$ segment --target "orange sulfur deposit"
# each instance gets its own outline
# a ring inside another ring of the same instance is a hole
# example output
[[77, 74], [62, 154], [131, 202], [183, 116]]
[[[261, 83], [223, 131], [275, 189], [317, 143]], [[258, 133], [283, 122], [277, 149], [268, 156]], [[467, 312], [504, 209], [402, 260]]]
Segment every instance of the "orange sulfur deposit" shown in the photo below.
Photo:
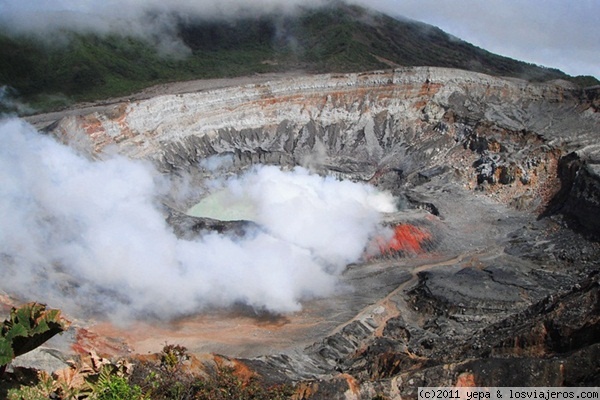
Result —
[[433, 239], [430, 232], [424, 228], [418, 227], [411, 224], [399, 224], [394, 227], [394, 233], [392, 237], [389, 241], [383, 240], [381, 237], [376, 239], [379, 250], [381, 254], [389, 254], [399, 252], [401, 252], [417, 254], [425, 252], [423, 246]]

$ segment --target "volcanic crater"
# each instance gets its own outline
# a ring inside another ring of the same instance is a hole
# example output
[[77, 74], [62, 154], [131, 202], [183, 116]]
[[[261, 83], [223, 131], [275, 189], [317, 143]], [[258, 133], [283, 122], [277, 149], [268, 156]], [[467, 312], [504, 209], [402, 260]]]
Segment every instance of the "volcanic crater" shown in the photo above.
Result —
[[[344, 289], [332, 295], [303, 301], [301, 311], [275, 314], [244, 307], [205, 311], [170, 321], [138, 321], [123, 330], [107, 322], [95, 322], [88, 328], [100, 337], [113, 337], [135, 353], [156, 352], [165, 341], [182, 344], [195, 353], [217, 353], [236, 358], [272, 382], [303, 382], [315, 398], [344, 398], [344, 393], [412, 396], [415, 386], [452, 386], [469, 374], [479, 386], [573, 385], [599, 381], [598, 265], [600, 216], [599, 181], [600, 88], [578, 89], [563, 81], [536, 83], [457, 70], [425, 67], [347, 74], [272, 76], [200, 90], [179, 85], [176, 93], [136, 97], [59, 115], [37, 116], [29, 120], [40, 129], [92, 156], [109, 149], [130, 158], [151, 160], [164, 175], [186, 178], [192, 187], [204, 188], [215, 173], [235, 177], [258, 165], [276, 165], [287, 171], [301, 166], [315, 174], [368, 184], [393, 195], [398, 209], [382, 217], [392, 235], [373, 239], [376, 251], [347, 266], [339, 276]], [[242, 217], [189, 216], [188, 209], [202, 200], [202, 195], [181, 197], [177, 186], [162, 199], [165, 217], [179, 237], [192, 238], [214, 231], [243, 237], [255, 223]], [[202, 163], [217, 156], [228, 161], [216, 171]]]

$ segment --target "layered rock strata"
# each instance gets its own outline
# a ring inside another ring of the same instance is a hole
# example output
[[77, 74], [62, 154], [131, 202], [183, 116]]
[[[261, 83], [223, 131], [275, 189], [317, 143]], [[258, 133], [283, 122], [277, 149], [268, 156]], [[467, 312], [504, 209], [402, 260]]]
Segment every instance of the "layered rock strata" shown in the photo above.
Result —
[[100, 112], [64, 118], [50, 128], [53, 133], [89, 151], [97, 152], [109, 145], [116, 145], [123, 155], [153, 159], [164, 171], [194, 168], [200, 160], [215, 154], [232, 154], [238, 166], [252, 163], [297, 164], [317, 164], [343, 176], [358, 175], [362, 178], [379, 178], [387, 171], [399, 171], [409, 182], [418, 183], [448, 167], [471, 187], [491, 185], [495, 196], [520, 208], [542, 207], [558, 190], [556, 169], [559, 157], [596, 143], [599, 123], [596, 90], [580, 91], [565, 83], [539, 84], [498, 78], [463, 71], [435, 68], [411, 68], [392, 71], [357, 74], [308, 76], [195, 93], [159, 96], [146, 100], [115, 104]]

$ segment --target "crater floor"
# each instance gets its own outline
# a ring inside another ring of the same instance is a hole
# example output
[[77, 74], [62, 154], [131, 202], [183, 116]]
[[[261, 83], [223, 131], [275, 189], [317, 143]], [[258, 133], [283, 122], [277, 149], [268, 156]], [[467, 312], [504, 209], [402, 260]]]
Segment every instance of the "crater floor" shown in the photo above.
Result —
[[[122, 328], [104, 322], [85, 327], [100, 338], [114, 338], [113, 352], [156, 353], [165, 342], [182, 344], [195, 353], [220, 353], [240, 360], [271, 381], [320, 382], [310, 398], [342, 398], [350, 391], [357, 395], [413, 396], [415, 386], [452, 386], [469, 374], [479, 386], [552, 386], [598, 383], [598, 255], [598, 181], [599, 89], [579, 90], [563, 82], [535, 83], [440, 68], [407, 68], [358, 74], [278, 77], [237, 87], [213, 87], [193, 93], [159, 95], [111, 104], [68, 115], [50, 124], [52, 117], [36, 117], [37, 126], [89, 154], [98, 154], [112, 144], [125, 157], [149, 159], [165, 174], [188, 177], [193, 185], [202, 186], [213, 173], [200, 164], [213, 155], [229, 156], [228, 174], [234, 175], [254, 165], [304, 166], [320, 174], [370, 184], [395, 196], [403, 210], [384, 216], [388, 227], [416, 226], [395, 232], [421, 232], [422, 251], [413, 251], [402, 245], [348, 266], [341, 275], [341, 284], [335, 295], [303, 302], [301, 311], [283, 315], [259, 313], [244, 307], [206, 312], [172, 321], [144, 321]], [[180, 236], [197, 235], [207, 230], [237, 232], [241, 224], [182, 215], [197, 199], [180, 199], [174, 191], [164, 199], [170, 224]], [[578, 311], [560, 306], [580, 302]], [[541, 373], [526, 372], [533, 363]]]

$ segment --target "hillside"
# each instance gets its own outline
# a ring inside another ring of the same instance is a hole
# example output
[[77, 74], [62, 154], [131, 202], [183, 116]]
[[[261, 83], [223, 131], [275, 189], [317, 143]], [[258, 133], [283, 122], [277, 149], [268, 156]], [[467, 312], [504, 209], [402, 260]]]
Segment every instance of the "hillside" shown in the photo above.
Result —
[[571, 79], [585, 87], [599, 82], [592, 77], [572, 78], [558, 70], [546, 68], [495, 55], [449, 35], [439, 29], [419, 22], [397, 19], [355, 6], [336, 3], [327, 7], [306, 10], [294, 16], [278, 14], [219, 21], [181, 20], [177, 28], [177, 36], [191, 51], [184, 57], [161, 54], [151, 43], [131, 37], [86, 35], [73, 33], [62, 33], [69, 38], [50, 45], [32, 37], [14, 37], [0, 33], [0, 86], [10, 87], [9, 94], [28, 104], [37, 112], [62, 108], [74, 102], [91, 101], [129, 94], [151, 85], [163, 82], [248, 75], [258, 73], [298, 70], [309, 72], [348, 72], [390, 68], [400, 66], [433, 66], [459, 68], [493, 75], [515, 77], [536, 81]]

